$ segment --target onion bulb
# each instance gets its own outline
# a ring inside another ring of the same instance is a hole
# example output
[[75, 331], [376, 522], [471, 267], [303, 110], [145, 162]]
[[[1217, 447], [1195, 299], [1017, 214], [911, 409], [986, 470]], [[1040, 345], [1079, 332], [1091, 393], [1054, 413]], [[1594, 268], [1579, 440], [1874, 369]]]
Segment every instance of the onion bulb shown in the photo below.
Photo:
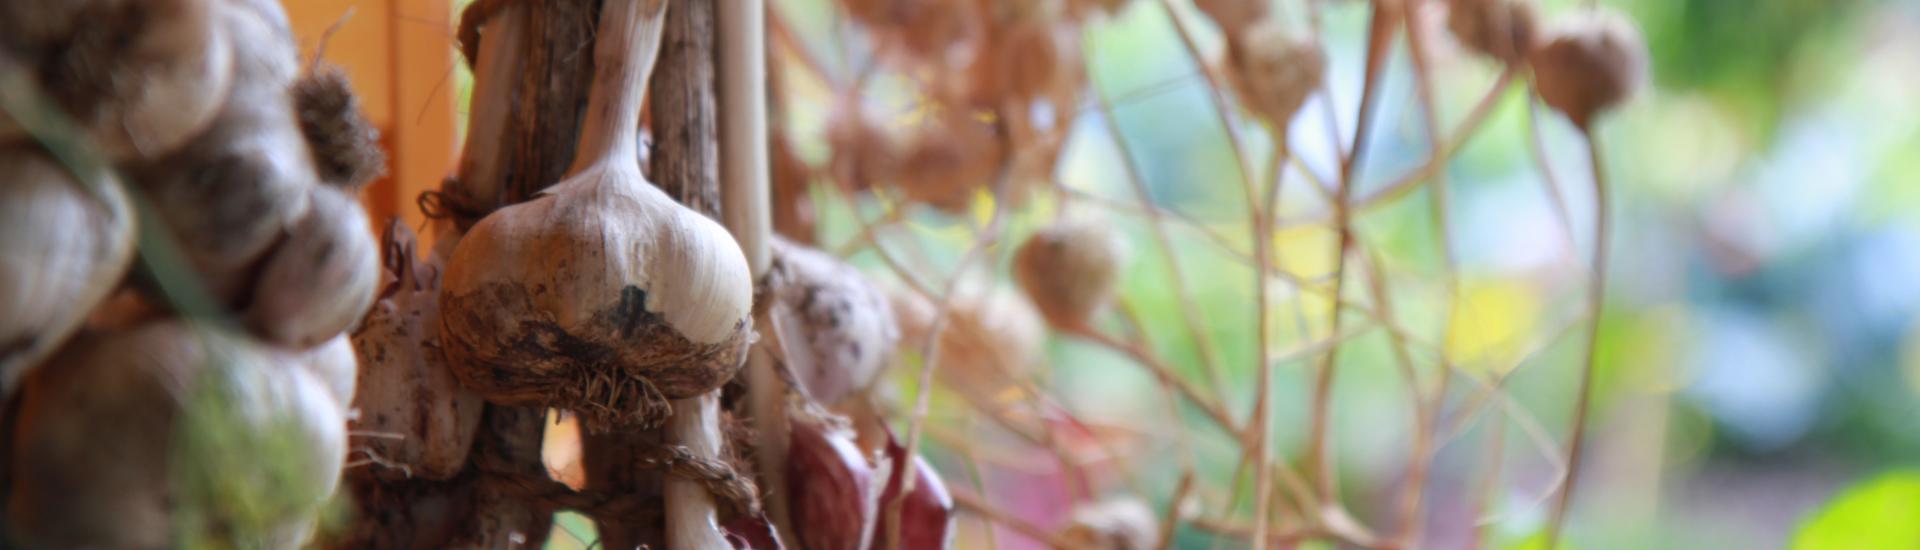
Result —
[[497, 210], [474, 225], [453, 250], [441, 290], [441, 341], [460, 381], [494, 403], [574, 408], [590, 430], [630, 424], [653, 424], [665, 418], [667, 400], [697, 396], [720, 386], [740, 368], [749, 341], [753, 283], [743, 251], [721, 225], [679, 204], [644, 179], [638, 162], [636, 130], [643, 96], [659, 48], [660, 18], [655, 14], [616, 17], [603, 12], [596, 48], [595, 73], [577, 154], [567, 176], [529, 201]]
[[83, 321], [95, 304], [105, 299], [126, 272], [133, 254], [133, 217], [126, 194], [117, 181], [91, 182], [98, 185], [84, 185], [55, 160], [36, 149], [21, 147], [0, 148], [0, 236], [0, 293], [0, 373], [0, 401], [4, 401], [23, 374], [53, 350]]

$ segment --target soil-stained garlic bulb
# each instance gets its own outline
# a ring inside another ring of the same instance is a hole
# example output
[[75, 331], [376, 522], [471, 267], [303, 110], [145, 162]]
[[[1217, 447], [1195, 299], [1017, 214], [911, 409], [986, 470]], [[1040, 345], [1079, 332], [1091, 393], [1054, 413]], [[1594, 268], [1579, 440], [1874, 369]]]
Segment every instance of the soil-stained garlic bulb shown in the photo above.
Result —
[[[64, 0], [0, 2], [0, 57], [11, 55], [32, 64], [28, 67], [53, 100], [88, 134], [107, 157], [117, 160], [150, 158], [171, 152], [204, 128], [225, 99], [232, 77], [230, 38], [218, 22], [223, 0]], [[0, 144], [26, 137], [10, 117], [0, 113]]]
[[263, 349], [233, 334], [168, 320], [123, 332], [87, 334], [73, 340], [30, 378], [23, 390], [10, 452], [13, 484], [7, 497], [6, 531], [29, 548], [158, 548], [201, 545], [296, 548], [309, 536], [316, 516], [337, 485], [345, 454], [345, 415], [326, 386], [300, 365], [301, 355]]
[[1530, 0], [1450, 0], [1446, 25], [1460, 43], [1477, 53], [1507, 64], [1521, 63], [1532, 50], [1537, 39], [1538, 23], [1535, 7]]
[[1067, 548], [1073, 550], [1149, 550], [1159, 543], [1158, 519], [1152, 508], [1144, 501], [1131, 497], [1121, 497], [1081, 506], [1074, 510], [1069, 524], [1060, 531], [1056, 538]]
[[384, 238], [385, 268], [391, 279], [359, 330], [353, 336], [353, 350], [361, 365], [356, 403], [358, 418], [349, 426], [357, 433], [382, 434], [359, 439], [355, 450], [380, 459], [373, 467], [380, 476], [444, 479], [458, 473], [464, 465], [479, 423], [482, 403], [477, 395], [460, 386], [447, 364], [437, 341], [439, 312], [437, 305], [440, 275], [438, 266], [415, 259], [413, 234], [397, 221], [390, 224]]
[[825, 253], [777, 237], [771, 240], [773, 256], [774, 304], [770, 314], [775, 316], [780, 338], [789, 355], [786, 362], [811, 397], [820, 403], [830, 405], [867, 390], [878, 378], [899, 342], [900, 330], [887, 296], [857, 269]]
[[316, 173], [292, 109], [287, 90], [298, 68], [297, 51], [282, 23], [269, 16], [281, 14], [252, 9], [230, 9], [221, 11], [222, 28], [235, 38], [234, 81], [229, 99], [208, 129], [171, 155], [128, 167], [127, 174], [144, 193], [200, 281], [215, 298], [232, 305], [242, 302], [257, 263], [307, 209], [308, 189], [316, 183]]
[[441, 295], [441, 341], [460, 380], [492, 402], [555, 407], [575, 409], [590, 428], [657, 421], [664, 418], [665, 400], [692, 397], [720, 386], [740, 367], [749, 338], [753, 282], [743, 252], [721, 225], [674, 202], [642, 176], [636, 155], [639, 111], [659, 42], [659, 17], [603, 17], [596, 48], [596, 71], [580, 145], [569, 175], [530, 201], [498, 210], [475, 225], [458, 243], [449, 262]]
[[248, 327], [271, 342], [303, 349], [333, 338], [359, 321], [373, 301], [380, 277], [379, 252], [368, 227], [366, 214], [354, 199], [335, 187], [309, 187], [309, 208], [266, 259], [255, 282], [252, 299], [244, 313]]
[[117, 181], [82, 183], [53, 158], [32, 147], [0, 147], [0, 236], [0, 294], [0, 364], [0, 401], [8, 396], [22, 375], [53, 350], [84, 320], [95, 304], [105, 299], [126, 272], [132, 258], [134, 220], [127, 197]]
[[[1024, 297], [1009, 289], [964, 282], [952, 301], [940, 336], [938, 373], [943, 384], [975, 395], [992, 395], [1027, 375], [1042, 359], [1046, 325], [1035, 309]], [[901, 349], [920, 353], [937, 312], [936, 303], [910, 290], [896, 288], [889, 291], [893, 309], [902, 329]]]
[[1290, 33], [1282, 22], [1268, 17], [1246, 28], [1243, 33], [1229, 38], [1226, 56], [1226, 73], [1243, 107], [1276, 126], [1284, 128], [1310, 96], [1319, 88], [1326, 69], [1325, 55], [1317, 42]]
[[1067, 330], [1082, 328], [1094, 313], [1112, 299], [1129, 252], [1126, 245], [1111, 228], [1086, 221], [1062, 221], [1039, 230], [1020, 246], [1015, 255], [1012, 268], [1015, 279], [1048, 322], [1056, 328]]
[[1530, 57], [1540, 96], [1547, 105], [1565, 114], [1579, 127], [1587, 128], [1594, 116], [1623, 102], [1642, 86], [1647, 78], [1648, 55], [1645, 43], [1631, 20], [1612, 11], [1597, 11], [1570, 17], [1553, 28]]
[[321, 64], [314, 67], [294, 83], [291, 90], [298, 117], [321, 181], [350, 189], [356, 189], [386, 173], [386, 156], [379, 144], [379, 132], [364, 115], [344, 71], [330, 64]]

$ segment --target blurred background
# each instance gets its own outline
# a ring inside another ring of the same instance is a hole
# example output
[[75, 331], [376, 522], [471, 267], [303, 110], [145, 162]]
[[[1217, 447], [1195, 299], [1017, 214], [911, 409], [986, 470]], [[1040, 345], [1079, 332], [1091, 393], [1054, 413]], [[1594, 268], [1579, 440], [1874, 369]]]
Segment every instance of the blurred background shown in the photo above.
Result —
[[[1597, 126], [1615, 198], [1613, 266], [1603, 315], [1591, 440], [1568, 537], [1575, 548], [1892, 548], [1919, 545], [1920, 476], [1912, 473], [1920, 441], [1920, 202], [1920, 3], [1901, 0], [1602, 0], [1639, 23], [1653, 60], [1651, 86]], [[1397, 320], [1418, 341], [1413, 360], [1429, 378], [1442, 358], [1457, 368], [1428, 497], [1427, 540], [1436, 548], [1465, 547], [1481, 524], [1491, 547], [1525, 547], [1543, 528], [1573, 412], [1593, 203], [1585, 145], [1564, 117], [1531, 108], [1523, 85], [1494, 96], [1491, 114], [1445, 170], [1452, 212], [1446, 236], [1435, 231], [1429, 186], [1381, 202], [1355, 218], [1360, 238], [1392, 290]], [[1121, 294], [1149, 349], [1243, 416], [1255, 395], [1254, 300], [1245, 199], [1208, 87], [1158, 2], [1139, 0], [1084, 29], [1090, 82], [1115, 101], [1110, 119], [1090, 102], [1076, 112], [1056, 178], [1067, 193], [1039, 193], [1009, 215], [1009, 239], [968, 274], [1007, 285], [1011, 245], [1057, 215], [1099, 219], [1134, 243]], [[1233, 440], [1188, 406], [1170, 415], [1163, 386], [1126, 356], [1076, 338], [1052, 336], [1032, 381], [1049, 399], [1011, 391], [995, 397], [1097, 459], [1081, 471], [1062, 472], [1050, 451], [1012, 437], [982, 417], [979, 404], [936, 389], [927, 451], [952, 486], [1045, 528], [1063, 523], [1077, 493], [1128, 492], [1164, 508], [1189, 464], [1195, 473], [1194, 511], [1207, 516], [1246, 515], [1249, 503]], [[1336, 234], [1326, 222], [1327, 203], [1304, 174], [1336, 174], [1338, 145], [1354, 133], [1367, 26], [1366, 3], [1326, 1], [1319, 7], [1329, 61], [1327, 94], [1316, 94], [1289, 130], [1298, 161], [1285, 177], [1276, 250], [1284, 270], [1309, 283], [1329, 276]], [[1389, 532], [1411, 439], [1412, 404], [1385, 331], [1359, 330], [1342, 343], [1332, 429], [1346, 507], [1359, 523]], [[872, 241], [918, 259], [908, 267], [930, 280], [945, 280], [995, 208], [986, 195], [958, 215], [893, 204], [813, 185], [819, 243], [885, 279], [892, 270], [862, 236], [864, 222], [882, 219]], [[870, 64], [869, 44], [829, 0], [770, 0], [819, 72], [785, 70], [786, 124], [799, 156], [815, 167], [829, 162], [824, 130], [847, 82]], [[1276, 452], [1295, 463], [1304, 455], [1313, 353], [1297, 353], [1330, 335], [1323, 297], [1277, 281], [1271, 307]], [[1387, 68], [1358, 196], [1369, 196], [1425, 160], [1429, 146], [1403, 42]], [[1439, 15], [1430, 13], [1438, 117], [1449, 130], [1486, 96], [1500, 69], [1453, 46]], [[371, 108], [401, 140], [431, 116], [457, 131], [459, 104], [442, 112], [399, 90], [465, 90], [465, 71], [428, 74], [353, 66], [357, 86], [394, 90], [391, 113]], [[859, 92], [872, 110], [908, 121], [927, 112], [908, 75], [881, 68]], [[369, 195], [389, 213], [406, 213], [405, 190], [435, 185], [445, 160], [402, 153], [389, 191]], [[350, 58], [356, 31], [378, 40], [387, 16], [399, 25], [444, 26], [450, 15], [404, 9], [343, 25], [331, 57]], [[1169, 230], [1175, 256], [1155, 244], [1127, 178], [1133, 161], [1155, 205], [1179, 214]], [[960, 548], [1033, 548], [1035, 541], [963, 516]], [[1168, 262], [1182, 266], [1205, 331], [1198, 342], [1185, 327]], [[1217, 32], [1185, 1], [1176, 10], [1210, 59], [1223, 49]], [[1457, 250], [1460, 296], [1453, 314], [1445, 315], [1442, 237]], [[288, 5], [308, 28], [332, 23], [337, 1]], [[1180, 548], [1215, 548], [1217, 529], [1184, 524], [1175, 540]], [[908, 355], [898, 375], [896, 405], [910, 407], [919, 358]], [[1547, 20], [1582, 8], [1577, 1], [1542, 0]], [[550, 546], [582, 547], [576, 517]], [[1248, 129], [1248, 149], [1266, 155], [1266, 133]], [[1275, 10], [1299, 20], [1304, 3], [1287, 0]], [[787, 48], [771, 58], [797, 67], [803, 55]], [[1217, 381], [1200, 366], [1207, 353], [1222, 367]], [[418, 66], [459, 65], [439, 56]]]

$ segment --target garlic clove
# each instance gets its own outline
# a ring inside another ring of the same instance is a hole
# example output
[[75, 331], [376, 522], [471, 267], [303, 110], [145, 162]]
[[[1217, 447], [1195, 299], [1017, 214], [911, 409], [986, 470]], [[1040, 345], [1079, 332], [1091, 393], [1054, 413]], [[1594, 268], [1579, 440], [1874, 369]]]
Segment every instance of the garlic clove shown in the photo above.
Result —
[[439, 274], [437, 266], [414, 258], [412, 233], [396, 220], [390, 223], [384, 241], [386, 271], [394, 278], [352, 339], [353, 350], [362, 365], [355, 405], [359, 415], [351, 425], [355, 432], [383, 435], [359, 439], [357, 449], [380, 458], [372, 467], [381, 477], [420, 477], [445, 480], [463, 469], [477, 431], [483, 404], [477, 395], [458, 384], [437, 343]]
[[[223, 0], [80, 0], [60, 2], [0, 2], [0, 55], [11, 54], [35, 64], [33, 69], [51, 99], [72, 117], [104, 155], [114, 160], [149, 159], [174, 151], [206, 126], [226, 97], [233, 75], [231, 38], [218, 22]], [[25, 139], [22, 129], [8, 116], [0, 115], [0, 144]]]
[[1125, 242], [1108, 227], [1087, 221], [1064, 221], [1042, 228], [1027, 239], [1016, 251], [1012, 269], [1015, 280], [1050, 324], [1062, 330], [1082, 329], [1093, 314], [1112, 300], [1129, 253]]
[[857, 550], [867, 548], [876, 516], [874, 471], [853, 441], [853, 433], [843, 425], [844, 420], [818, 413], [796, 411], [791, 417], [787, 470], [787, 481], [793, 525], [801, 549], [813, 550]]
[[819, 403], [832, 404], [865, 391], [876, 382], [899, 343], [900, 330], [886, 295], [857, 269], [825, 253], [776, 237], [771, 241], [774, 259], [772, 271], [776, 284], [773, 315], [780, 316], [776, 326], [788, 355], [787, 363], [808, 394]]
[[338, 336], [361, 318], [372, 303], [380, 275], [378, 249], [368, 229], [367, 215], [354, 199], [335, 187], [311, 187], [308, 211], [291, 227], [285, 241], [276, 246], [267, 258], [255, 283], [252, 299], [244, 313], [247, 326], [268, 341], [304, 350]]
[[1528, 59], [1534, 70], [1538, 94], [1547, 105], [1565, 114], [1579, 127], [1587, 128], [1596, 115], [1625, 101], [1646, 83], [1648, 67], [1648, 54], [1644, 40], [1632, 21], [1625, 16], [1609, 10], [1602, 10], [1569, 17], [1551, 30]]
[[1147, 550], [1155, 547], [1160, 541], [1159, 521], [1153, 509], [1143, 500], [1133, 497], [1119, 497], [1079, 506], [1073, 512], [1068, 524], [1059, 531], [1055, 538], [1063, 547], [1073, 550]]
[[36, 148], [0, 148], [0, 233], [8, 237], [0, 242], [0, 313], [0, 376], [0, 402], [10, 395], [21, 377], [55, 349], [82, 323], [96, 304], [107, 298], [126, 272], [133, 258], [134, 218], [126, 194], [117, 181], [81, 183], [63, 166]]
[[178, 321], [162, 321], [126, 331], [85, 334], [71, 342], [30, 378], [21, 395], [12, 448], [12, 486], [7, 496], [6, 531], [33, 547], [124, 547], [155, 548], [194, 543], [253, 546], [278, 542], [298, 546], [336, 486], [345, 454], [345, 417], [325, 384], [297, 365], [298, 355], [267, 349], [224, 331]]

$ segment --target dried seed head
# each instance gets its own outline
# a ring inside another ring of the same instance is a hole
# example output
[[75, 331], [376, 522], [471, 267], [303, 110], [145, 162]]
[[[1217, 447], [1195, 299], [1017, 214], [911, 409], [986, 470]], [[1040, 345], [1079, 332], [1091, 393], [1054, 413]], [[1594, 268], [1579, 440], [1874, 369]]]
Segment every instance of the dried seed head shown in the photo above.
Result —
[[6, 505], [9, 534], [30, 547], [161, 548], [192, 540], [215, 545], [299, 547], [337, 484], [345, 456], [345, 413], [324, 383], [300, 366], [303, 355], [262, 348], [239, 336], [178, 321], [165, 321], [122, 332], [94, 333], [74, 339], [29, 379], [22, 393], [11, 462], [13, 486]]
[[65, 167], [35, 148], [0, 147], [0, 236], [0, 288], [0, 369], [0, 402], [10, 395], [21, 376], [57, 347], [85, 320], [93, 306], [106, 298], [127, 271], [133, 256], [134, 222], [129, 201], [117, 181], [81, 183]]
[[1080, 329], [1096, 311], [1112, 299], [1128, 254], [1126, 243], [1109, 227], [1086, 221], [1068, 221], [1053, 224], [1038, 231], [1019, 247], [1013, 261], [1013, 275], [1028, 297], [1051, 325], [1062, 330]]
[[437, 343], [439, 314], [439, 266], [415, 258], [413, 233], [397, 220], [390, 223], [383, 239], [384, 265], [390, 280], [352, 340], [352, 351], [361, 365], [355, 408], [360, 412], [350, 427], [357, 432], [399, 434], [402, 438], [368, 437], [357, 442], [356, 448], [382, 459], [371, 467], [373, 474], [388, 478], [414, 476], [441, 480], [457, 474], [464, 467], [478, 424], [482, 403], [478, 396], [458, 384]]
[[1158, 520], [1154, 511], [1146, 502], [1134, 497], [1121, 497], [1081, 506], [1074, 510], [1070, 523], [1057, 535], [1066, 547], [1076, 550], [1147, 550], [1159, 542]]
[[831, 151], [829, 167], [836, 182], [849, 191], [864, 191], [884, 182], [891, 182], [899, 172], [900, 153], [894, 139], [883, 131], [856, 101], [843, 101], [829, 116], [825, 132]]
[[1472, 50], [1502, 63], [1511, 64], [1523, 62], [1527, 54], [1533, 50], [1539, 25], [1534, 5], [1528, 0], [1451, 0], [1446, 25], [1458, 41]]
[[973, 2], [966, 0], [894, 0], [895, 19], [897, 26], [896, 36], [911, 56], [920, 59], [938, 62], [943, 61], [954, 47], [963, 42], [976, 24]]
[[1324, 76], [1326, 59], [1318, 43], [1289, 33], [1280, 22], [1269, 18], [1246, 28], [1240, 35], [1230, 37], [1226, 55], [1226, 72], [1243, 107], [1278, 127], [1285, 128], [1310, 95], [1318, 89]]
[[981, 115], [950, 108], [941, 110], [936, 119], [917, 128], [903, 156], [900, 170], [895, 181], [907, 199], [953, 213], [964, 213], [978, 190], [986, 188], [1007, 153], [1005, 145], [994, 124]]
[[1647, 77], [1648, 54], [1643, 39], [1631, 20], [1615, 12], [1597, 11], [1568, 18], [1549, 32], [1542, 45], [1533, 51], [1529, 59], [1534, 69], [1539, 94], [1546, 104], [1565, 114], [1579, 127], [1588, 128], [1594, 116], [1623, 102], [1642, 86]]
[[450, 362], [462, 383], [494, 403], [574, 409], [589, 430], [658, 423], [670, 412], [666, 401], [705, 394], [730, 379], [742, 364], [750, 333], [753, 281], [742, 249], [718, 223], [677, 203], [641, 176], [637, 130], [642, 101], [658, 48], [664, 13], [619, 1], [602, 13], [596, 48], [596, 72], [576, 157], [567, 177], [529, 201], [500, 209], [475, 224], [454, 248], [442, 282], [440, 336]]
[[[171, 152], [204, 128], [224, 101], [233, 76], [231, 38], [218, 23], [221, 0], [84, 0], [55, 2], [8, 2], [0, 5], [0, 55], [17, 55], [55, 101], [110, 159], [123, 160], [151, 158]], [[24, 139], [24, 134], [10, 116], [0, 115], [0, 144]]]
[[[957, 291], [940, 334], [938, 373], [944, 385], [977, 395], [992, 395], [1025, 377], [1042, 359], [1046, 323], [1027, 300], [1010, 289], [965, 281]], [[889, 290], [893, 308], [902, 330], [901, 348], [917, 353], [921, 351], [937, 311], [936, 304], [909, 289]]]
[[292, 93], [302, 132], [305, 136], [321, 180], [326, 183], [355, 190], [386, 173], [386, 155], [379, 145], [379, 132], [365, 117], [344, 71], [328, 63], [315, 67], [293, 84]]
[[290, 227], [286, 239], [273, 250], [263, 265], [244, 315], [248, 327], [268, 341], [298, 349], [306, 349], [342, 334], [365, 315], [375, 296], [380, 278], [379, 251], [369, 230], [368, 217], [354, 199], [335, 187], [310, 187], [308, 211]]
[[772, 240], [775, 308], [769, 313], [776, 316], [780, 338], [789, 355], [787, 363], [812, 398], [825, 405], [862, 393], [877, 381], [899, 341], [900, 331], [887, 297], [857, 269], [825, 253], [777, 237]]
[[1194, 0], [1196, 7], [1216, 23], [1230, 40], [1245, 33], [1255, 23], [1268, 18], [1269, 0]]
[[301, 134], [286, 91], [298, 67], [295, 46], [274, 22], [263, 19], [251, 10], [225, 10], [221, 12], [223, 27], [235, 38], [234, 82], [228, 99], [208, 129], [168, 156], [126, 167], [130, 180], [144, 192], [199, 280], [216, 299], [229, 306], [243, 303], [253, 270], [265, 253], [307, 209], [308, 191], [317, 178], [304, 138]]
[[793, 515], [793, 525], [801, 548], [823, 550], [867, 548], [877, 517], [876, 510], [877, 484], [874, 479], [875, 471], [854, 443], [854, 435], [843, 419], [805, 410], [795, 410], [792, 416], [786, 477]]
[[1027, 101], [1043, 94], [1052, 87], [1061, 69], [1061, 61], [1054, 31], [1048, 20], [1029, 18], [1011, 21], [995, 29], [977, 52], [970, 67], [971, 85], [970, 97], [975, 104], [997, 105], [1007, 101]]

